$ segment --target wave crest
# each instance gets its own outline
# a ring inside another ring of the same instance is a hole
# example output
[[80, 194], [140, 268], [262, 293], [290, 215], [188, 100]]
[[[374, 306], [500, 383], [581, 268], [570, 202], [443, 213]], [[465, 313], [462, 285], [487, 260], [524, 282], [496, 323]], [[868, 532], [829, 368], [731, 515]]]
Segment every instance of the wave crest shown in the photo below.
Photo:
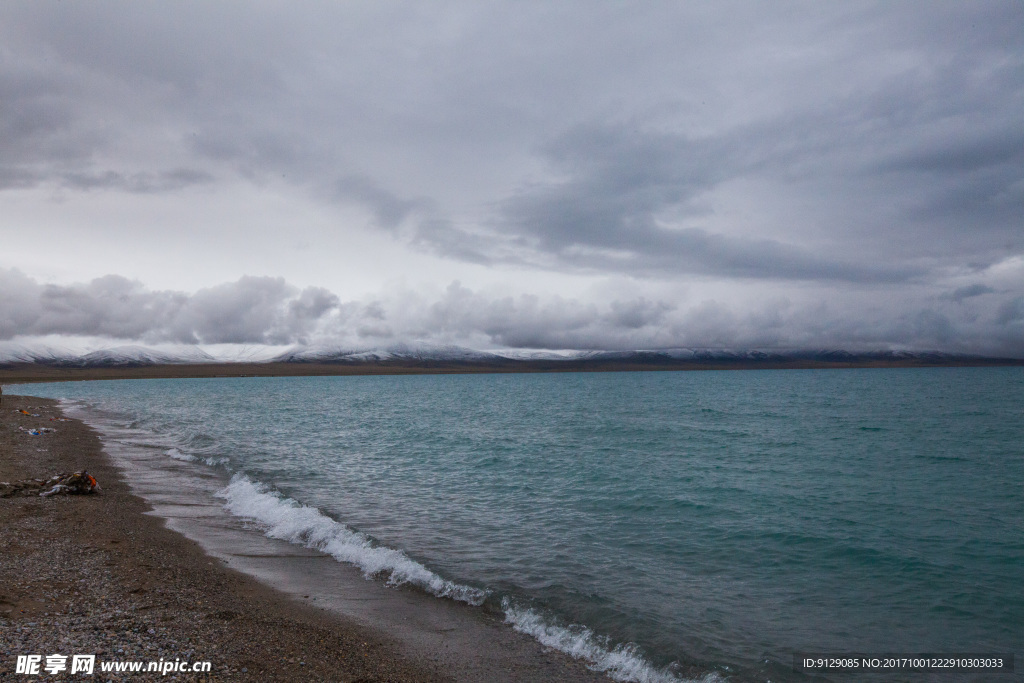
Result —
[[[517, 631], [531, 636], [542, 644], [587, 662], [592, 669], [604, 673], [614, 680], [641, 683], [698, 683], [681, 679], [668, 670], [657, 669], [643, 657], [634, 643], [621, 644], [610, 648], [601, 642], [607, 639], [598, 637], [588, 628], [577, 625], [567, 627], [550, 624], [537, 611], [515, 605], [508, 597], [502, 599], [505, 621]], [[700, 683], [720, 683], [722, 679], [713, 672], [700, 679]]]
[[225, 500], [225, 508], [232, 514], [254, 522], [269, 537], [283, 540], [328, 554], [337, 560], [360, 567], [366, 577], [386, 576], [389, 585], [411, 584], [436, 595], [477, 606], [482, 604], [487, 595], [485, 591], [446, 580], [410, 558], [402, 551], [374, 544], [368, 536], [350, 529], [315, 508], [303, 505], [241, 474], [235, 474], [229, 484], [216, 495]]

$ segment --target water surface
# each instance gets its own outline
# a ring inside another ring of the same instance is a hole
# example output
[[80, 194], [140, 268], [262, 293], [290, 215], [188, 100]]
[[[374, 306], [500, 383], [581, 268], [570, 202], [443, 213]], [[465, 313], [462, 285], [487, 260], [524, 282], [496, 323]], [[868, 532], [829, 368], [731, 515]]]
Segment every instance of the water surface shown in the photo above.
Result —
[[642, 680], [670, 679], [681, 664], [739, 680], [800, 680], [790, 669], [793, 651], [1024, 652], [1024, 368], [893, 369], [150, 380], [32, 385], [23, 391], [84, 403], [160, 443], [170, 457], [189, 460], [236, 476], [220, 495], [230, 511], [257, 521], [268, 534], [320, 548], [377, 576], [504, 612], [510, 621], [561, 648], [581, 648], [612, 676]]

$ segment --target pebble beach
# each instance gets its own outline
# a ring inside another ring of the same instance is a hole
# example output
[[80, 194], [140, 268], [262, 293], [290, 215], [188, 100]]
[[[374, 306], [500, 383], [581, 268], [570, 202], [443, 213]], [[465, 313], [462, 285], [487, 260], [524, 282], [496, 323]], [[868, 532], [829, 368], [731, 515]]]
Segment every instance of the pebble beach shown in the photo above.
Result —
[[[5, 395], [0, 414], [0, 482], [49, 477], [55, 473], [86, 470], [101, 483], [101, 494], [43, 497], [21, 494], [0, 499], [0, 680], [29, 680], [15, 671], [17, 655], [51, 655], [95, 654], [95, 680], [139, 680], [410, 681], [451, 680], [427, 662], [408, 661], [385, 636], [284, 597], [249, 577], [219, 565], [192, 542], [165, 528], [159, 519], [146, 515], [147, 503], [132, 495], [117, 469], [109, 462], [95, 433], [79, 421], [63, 421], [54, 401]], [[99, 673], [100, 662], [211, 662], [210, 673]], [[82, 680], [81, 674], [41, 672], [45, 680]], [[26, 431], [40, 426], [56, 430], [35, 436]]]

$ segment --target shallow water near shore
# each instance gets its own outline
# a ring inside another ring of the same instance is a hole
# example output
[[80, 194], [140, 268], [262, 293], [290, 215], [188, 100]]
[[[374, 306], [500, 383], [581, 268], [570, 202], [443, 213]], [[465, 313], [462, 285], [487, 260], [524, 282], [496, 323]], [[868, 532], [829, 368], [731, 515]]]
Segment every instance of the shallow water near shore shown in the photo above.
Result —
[[1022, 367], [672, 373], [635, 373], [148, 380], [32, 385], [23, 392], [59, 398], [88, 409], [107, 439], [129, 441], [212, 495], [212, 502], [271, 537], [316, 550], [386, 582], [410, 584], [427, 593], [492, 610], [548, 645], [584, 656], [593, 666], [620, 680], [669, 680], [697, 670], [736, 680], [802, 680], [791, 668], [793, 652], [1023, 652], [1024, 598], [1019, 588], [1024, 564], [1024, 376]]

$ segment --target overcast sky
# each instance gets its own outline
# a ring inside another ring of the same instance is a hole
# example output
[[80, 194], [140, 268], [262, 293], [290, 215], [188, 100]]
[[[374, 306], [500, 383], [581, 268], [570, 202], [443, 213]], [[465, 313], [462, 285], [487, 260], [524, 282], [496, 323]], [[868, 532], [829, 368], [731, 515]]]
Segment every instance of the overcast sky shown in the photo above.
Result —
[[0, 341], [73, 336], [151, 343], [303, 343], [369, 347], [417, 341], [487, 348], [834, 347], [853, 349], [909, 348], [1024, 356], [1024, 2], [528, 2], [70, 2], [13, 0], [0, 6]]

